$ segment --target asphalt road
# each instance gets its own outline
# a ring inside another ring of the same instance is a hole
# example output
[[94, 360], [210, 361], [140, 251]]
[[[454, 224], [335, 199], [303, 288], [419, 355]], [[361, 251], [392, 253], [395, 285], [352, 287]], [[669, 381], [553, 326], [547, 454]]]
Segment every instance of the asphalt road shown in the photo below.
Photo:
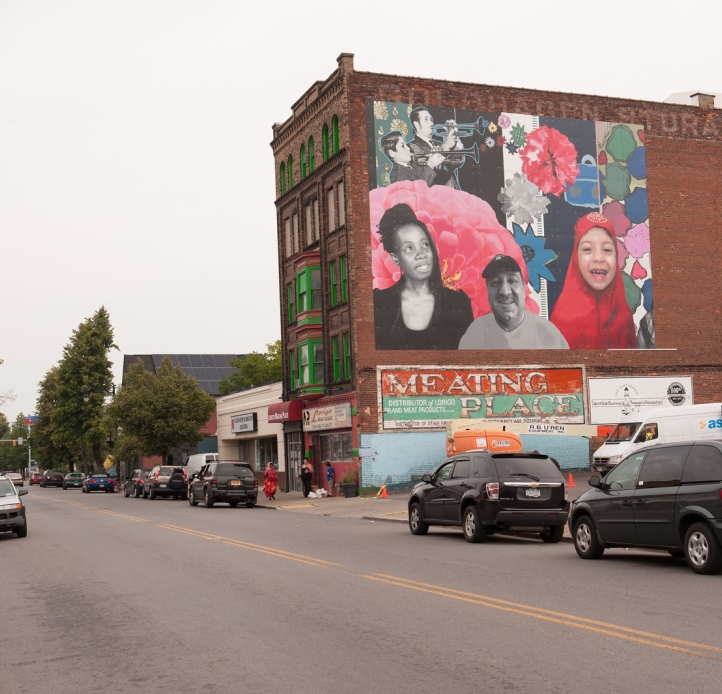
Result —
[[482, 545], [469, 545], [456, 530], [432, 529], [427, 537], [413, 537], [404, 524], [302, 513], [300, 509], [192, 508], [183, 501], [126, 499], [121, 496], [35, 488], [25, 498], [29, 523], [27, 539], [0, 533], [0, 691], [34, 694], [92, 692], [311, 692], [315, 693], [502, 692], [719, 692], [722, 669], [722, 622], [719, 611], [722, 576], [695, 576], [682, 561], [658, 552], [615, 551], [596, 562], [579, 560], [571, 544], [546, 545], [537, 540], [496, 535]]

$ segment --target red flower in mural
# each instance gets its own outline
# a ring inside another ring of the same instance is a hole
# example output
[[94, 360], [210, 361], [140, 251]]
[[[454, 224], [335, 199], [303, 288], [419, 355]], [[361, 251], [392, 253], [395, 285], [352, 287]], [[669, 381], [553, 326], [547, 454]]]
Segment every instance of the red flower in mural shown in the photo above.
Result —
[[[379, 289], [390, 287], [400, 279], [401, 271], [380, 243], [378, 233], [378, 225], [384, 212], [396, 204], [406, 203], [413, 209], [419, 220], [425, 223], [437, 247], [442, 277], [445, 286], [454, 290], [463, 290], [471, 300], [475, 318], [490, 312], [485, 281], [481, 276], [483, 269], [495, 254], [504, 254], [513, 257], [520, 265], [525, 283], [529, 280], [521, 249], [516, 243], [512, 234], [498, 222], [495, 213], [489, 204], [474, 195], [445, 186], [428, 187], [424, 181], [401, 181], [386, 187], [376, 188], [369, 193], [370, 210], [373, 287]], [[540, 309], [531, 297], [527, 287], [526, 309], [538, 314]]]
[[544, 195], [549, 193], [559, 196], [564, 192], [567, 184], [572, 185], [579, 174], [576, 149], [570, 140], [558, 130], [543, 126], [527, 134], [525, 147], [519, 151], [522, 161], [522, 171], [530, 181], [537, 185]]

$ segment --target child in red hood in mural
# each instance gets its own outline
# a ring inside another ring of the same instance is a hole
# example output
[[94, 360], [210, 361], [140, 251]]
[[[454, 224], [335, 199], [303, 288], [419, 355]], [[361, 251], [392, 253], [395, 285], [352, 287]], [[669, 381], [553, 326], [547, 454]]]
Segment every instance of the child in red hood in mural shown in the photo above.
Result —
[[636, 348], [636, 334], [632, 313], [626, 299], [622, 275], [618, 266], [617, 243], [612, 222], [600, 213], [590, 213], [578, 220], [575, 227], [575, 245], [563, 289], [553, 309], [551, 322], [556, 325], [567, 341], [570, 349], [589, 350], [597, 349]]

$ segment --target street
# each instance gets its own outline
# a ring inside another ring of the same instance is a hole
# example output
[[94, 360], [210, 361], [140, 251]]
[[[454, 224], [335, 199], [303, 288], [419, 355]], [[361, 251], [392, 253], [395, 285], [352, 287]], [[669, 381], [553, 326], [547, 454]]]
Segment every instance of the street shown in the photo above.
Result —
[[[433, 692], [610, 692], [718, 692], [722, 665], [722, 624], [718, 612], [722, 576], [696, 576], [683, 561], [660, 552], [610, 550], [600, 561], [582, 561], [568, 542], [548, 546], [537, 539], [495, 535], [479, 546], [466, 543], [459, 530], [432, 528], [426, 537], [413, 537], [404, 523], [380, 522], [383, 500], [366, 502], [380, 519], [308, 513], [308, 500], [278, 498], [277, 508], [190, 507], [185, 501], [137, 499], [33, 487], [26, 497], [29, 537], [0, 534], [0, 622], [2, 626], [3, 691], [62, 694], [74, 692]], [[315, 510], [326, 500], [313, 500]]]

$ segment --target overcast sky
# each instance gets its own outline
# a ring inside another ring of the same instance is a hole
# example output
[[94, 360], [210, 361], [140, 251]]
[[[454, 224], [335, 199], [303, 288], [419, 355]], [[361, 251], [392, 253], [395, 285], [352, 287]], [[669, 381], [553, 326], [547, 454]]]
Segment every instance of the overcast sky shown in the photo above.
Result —
[[722, 92], [717, 34], [722, 13], [717, 2], [526, 2], [412, 2], [408, 3], [248, 2], [225, 0], [0, 0], [0, 360], [0, 393], [12, 388], [17, 399], [2, 409], [9, 418], [34, 412], [38, 382], [59, 359], [73, 329], [103, 305], [109, 310], [119, 351], [111, 353], [119, 383], [123, 353], [246, 353], [280, 337], [271, 125], [289, 118], [291, 105], [315, 80], [324, 79], [334, 70], [339, 52], [354, 52], [356, 70], [661, 101], [672, 93], [690, 90]]

